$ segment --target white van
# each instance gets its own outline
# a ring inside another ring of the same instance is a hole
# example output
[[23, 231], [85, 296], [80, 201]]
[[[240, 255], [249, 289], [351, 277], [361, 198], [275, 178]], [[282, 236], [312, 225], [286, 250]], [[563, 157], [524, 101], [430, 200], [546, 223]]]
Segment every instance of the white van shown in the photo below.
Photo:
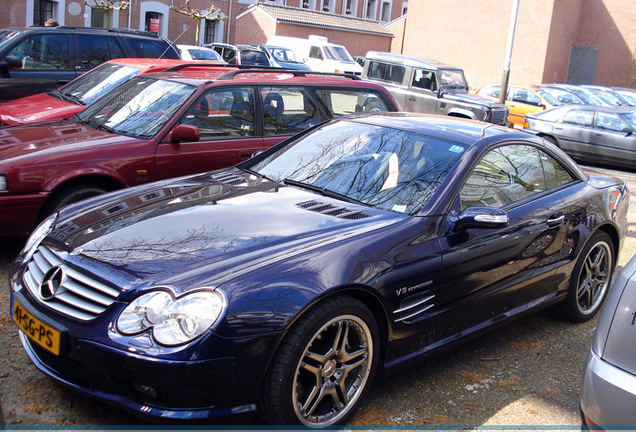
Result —
[[362, 67], [353, 60], [345, 46], [329, 43], [326, 37], [310, 35], [308, 39], [275, 35], [268, 38], [267, 45], [273, 45], [288, 48], [294, 51], [297, 57], [303, 61], [311, 70], [324, 72], [349, 73], [357, 75], [361, 75], [362, 71]]

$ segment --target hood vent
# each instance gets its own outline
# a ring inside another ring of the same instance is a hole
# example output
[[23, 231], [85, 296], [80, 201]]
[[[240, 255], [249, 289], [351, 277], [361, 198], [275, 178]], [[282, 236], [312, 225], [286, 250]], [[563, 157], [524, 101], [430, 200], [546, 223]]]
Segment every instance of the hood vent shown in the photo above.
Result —
[[371, 217], [360, 210], [351, 210], [345, 207], [337, 206], [317, 201], [312, 201], [304, 203], [298, 204], [298, 207], [311, 211], [326, 215], [333, 216], [340, 218], [355, 220]]
[[229, 172], [222, 172], [211, 175], [211, 179], [218, 182], [229, 185], [237, 185], [245, 183], [248, 183], [248, 180], [244, 177], [235, 173]]

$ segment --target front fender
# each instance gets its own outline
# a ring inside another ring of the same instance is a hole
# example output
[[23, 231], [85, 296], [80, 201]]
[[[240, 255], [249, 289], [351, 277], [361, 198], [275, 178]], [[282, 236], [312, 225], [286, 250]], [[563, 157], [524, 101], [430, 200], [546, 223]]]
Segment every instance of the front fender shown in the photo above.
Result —
[[447, 115], [449, 116], [462, 117], [468, 118], [474, 120], [483, 120], [485, 119], [478, 118], [475, 113], [467, 109], [459, 108], [453, 108], [448, 111]]

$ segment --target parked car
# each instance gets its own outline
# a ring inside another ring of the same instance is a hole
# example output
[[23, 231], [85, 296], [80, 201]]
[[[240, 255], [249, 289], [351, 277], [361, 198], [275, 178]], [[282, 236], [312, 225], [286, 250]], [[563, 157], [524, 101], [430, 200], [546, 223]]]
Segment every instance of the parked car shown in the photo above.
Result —
[[284, 47], [291, 50], [295, 53], [296, 57], [312, 70], [317, 71], [336, 73], [344, 73], [356, 75], [360, 75], [362, 71], [362, 67], [354, 61], [350, 54], [345, 46], [329, 42], [327, 37], [316, 35], [309, 35], [307, 39], [295, 37], [274, 35], [268, 38], [267, 44]]
[[246, 45], [235, 45], [220, 43], [212, 43], [210, 44], [204, 45], [214, 50], [230, 65], [247, 65], [269, 67], [271, 63], [267, 55], [257, 47]]
[[26, 125], [0, 127], [0, 235], [28, 234], [44, 216], [69, 203], [119, 188], [233, 165], [303, 130], [333, 117], [364, 111], [398, 110], [397, 104], [388, 91], [381, 86], [342, 76], [329, 76], [303, 71], [285, 73], [261, 71], [255, 69], [231, 70], [224, 66], [200, 65], [184, 66], [182, 71], [160, 72], [134, 77], [71, 119]]
[[539, 113], [527, 115], [524, 130], [540, 136], [556, 144], [575, 159], [593, 163], [606, 163], [631, 168], [636, 168], [636, 114], [628, 109], [581, 105], [559, 107]]
[[139, 59], [123, 59], [111, 60], [96, 67], [58, 89], [50, 92], [33, 95], [0, 104], [0, 126], [31, 123], [57, 119], [69, 119], [96, 101], [111, 90], [124, 82], [137, 75], [164, 70], [168, 68], [187, 63], [181, 60], [174, 60], [141, 58]]
[[177, 47], [182, 60], [191, 60], [215, 61], [221, 63], [225, 63], [221, 56], [215, 51], [213, 49], [201, 46], [178, 44]]
[[535, 85], [538, 89], [542, 90], [548, 94], [560, 104], [558, 105], [568, 105], [566, 104], [579, 105], [586, 104], [586, 102], [577, 94], [568, 89], [562, 88], [557, 87], [549, 85], [542, 84], [540, 85]]
[[378, 113], [334, 119], [286, 141], [233, 168], [144, 185], [76, 203], [47, 218], [32, 235], [10, 270], [12, 315], [26, 353], [41, 371], [77, 391], [156, 419], [204, 421], [219, 416], [258, 411], [268, 423], [321, 427], [344, 423], [368, 393], [376, 373], [393, 371], [518, 316], [552, 305], [567, 319], [585, 322], [597, 313], [608, 291], [616, 260], [627, 229], [628, 192], [623, 181], [586, 174], [558, 148], [532, 135], [489, 124], [445, 117], [398, 113]]
[[543, 87], [556, 88], [565, 90], [574, 94], [580, 99], [582, 100], [584, 104], [591, 105], [597, 105], [601, 106], [605, 105], [610, 106], [591, 92], [587, 91], [579, 86], [566, 84], [545, 84], [541, 86]]
[[612, 89], [615, 93], [619, 95], [624, 102], [624, 105], [633, 107], [636, 106], [636, 90], [627, 88], [614, 87]]
[[152, 33], [122, 29], [108, 29], [59, 26], [57, 27], [35, 27], [0, 29], [0, 102], [11, 100], [54, 90], [102, 63], [111, 59], [127, 57], [132, 58], [153, 58], [180, 59], [178, 53], [170, 42]]
[[271, 64], [270, 66], [288, 69], [305, 70], [310, 70], [301, 60], [297, 59], [294, 52], [290, 49], [282, 47], [258, 44], [248, 44], [248, 46], [257, 48], [263, 51], [267, 56]]
[[[526, 114], [534, 113], [542, 111], [562, 104], [548, 93], [540, 88], [532, 85], [510, 85], [507, 92], [506, 103], [509, 109], [508, 120], [518, 127], [522, 127], [525, 119]], [[500, 101], [501, 84], [488, 84], [477, 91], [478, 96], [487, 97], [494, 101]]]
[[632, 429], [636, 422], [636, 413], [633, 408], [636, 404], [636, 339], [634, 335], [636, 292], [636, 256], [623, 269], [616, 279], [603, 308], [582, 373], [580, 404], [584, 427], [593, 430], [621, 430]]
[[367, 53], [362, 75], [363, 79], [383, 84], [391, 91], [404, 111], [445, 115], [484, 121], [502, 125], [507, 124], [508, 110], [504, 105], [485, 98], [469, 94], [469, 89], [462, 69], [441, 63], [398, 54], [371, 51]]

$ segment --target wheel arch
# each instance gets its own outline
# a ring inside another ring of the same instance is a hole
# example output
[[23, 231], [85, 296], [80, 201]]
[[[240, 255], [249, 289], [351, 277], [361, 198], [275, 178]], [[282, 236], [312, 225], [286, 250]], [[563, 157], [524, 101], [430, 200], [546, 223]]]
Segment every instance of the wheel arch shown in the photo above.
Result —
[[51, 203], [58, 199], [63, 194], [67, 191], [75, 187], [82, 186], [93, 186], [105, 189], [108, 192], [125, 187], [121, 182], [111, 177], [93, 174], [74, 177], [59, 183], [51, 190], [45, 201], [40, 209], [38, 216], [38, 220], [42, 220], [46, 216], [47, 209]]
[[[617, 228], [613, 224], [607, 223], [598, 227], [595, 232], [603, 232], [607, 234], [610, 238], [612, 240], [614, 252], [614, 268], [616, 267], [619, 255], [621, 243], [620, 245], [620, 236]], [[591, 236], [588, 237], [588, 241]]]

